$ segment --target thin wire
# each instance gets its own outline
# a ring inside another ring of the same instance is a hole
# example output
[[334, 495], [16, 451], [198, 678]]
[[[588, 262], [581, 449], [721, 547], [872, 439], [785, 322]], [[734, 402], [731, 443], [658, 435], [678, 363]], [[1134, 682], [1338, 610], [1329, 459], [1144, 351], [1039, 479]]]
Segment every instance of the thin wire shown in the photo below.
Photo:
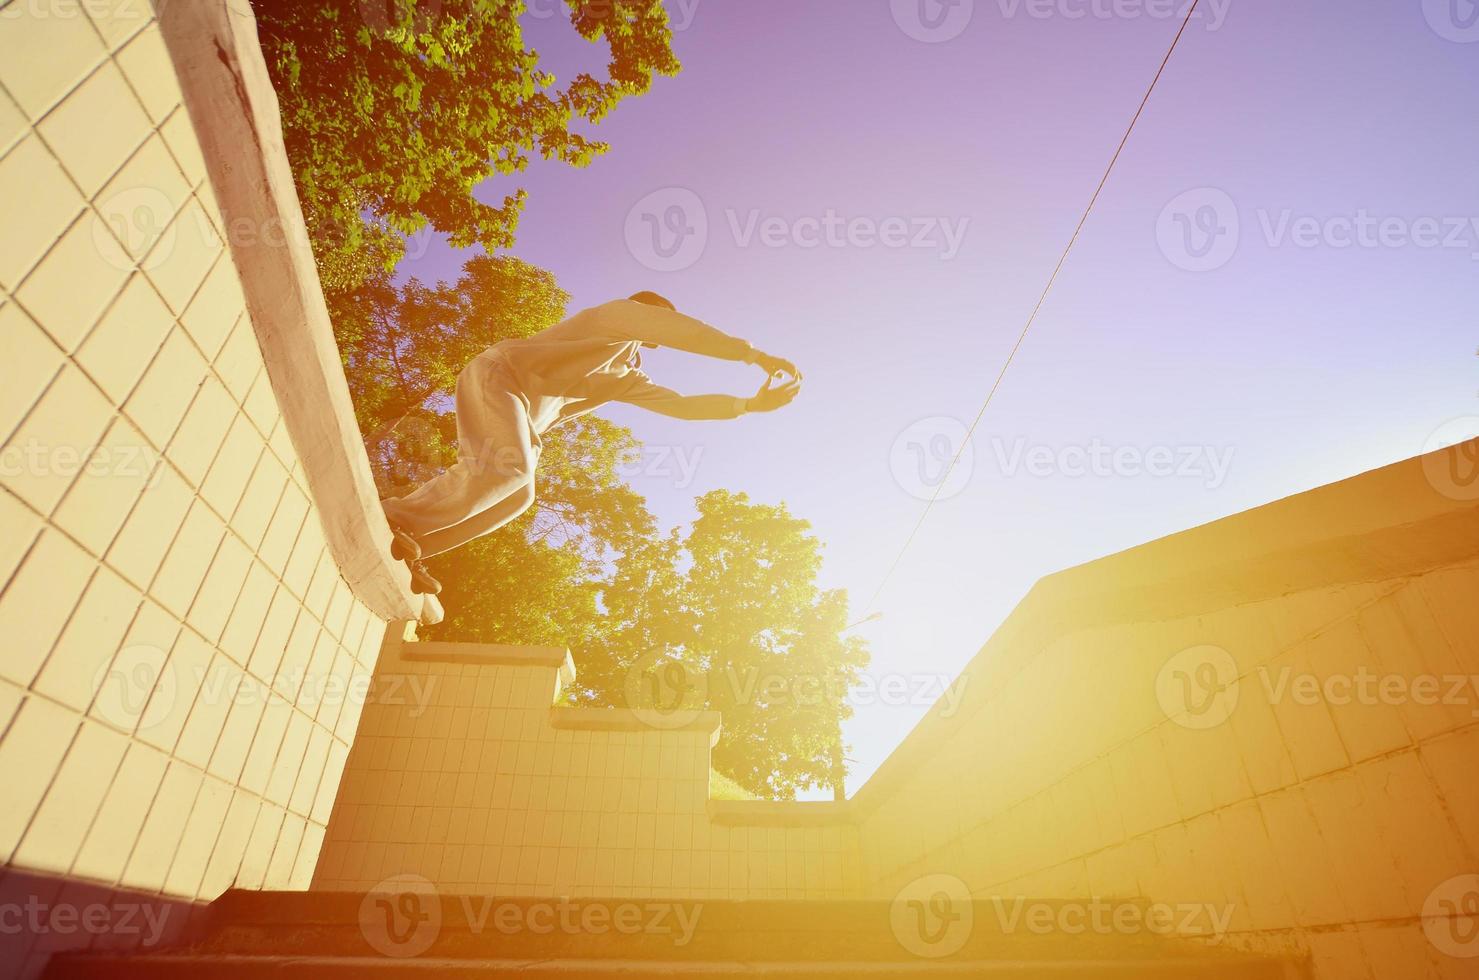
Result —
[[1194, 0], [1103, 175], [1095, 191], [1038, 300], [959, 447], [907, 538], [864, 609], [872, 610], [912, 545], [950, 476], [961, 458], [1034, 324], [1091, 215], [1153, 94], [1200, 4], [1200, 0]]

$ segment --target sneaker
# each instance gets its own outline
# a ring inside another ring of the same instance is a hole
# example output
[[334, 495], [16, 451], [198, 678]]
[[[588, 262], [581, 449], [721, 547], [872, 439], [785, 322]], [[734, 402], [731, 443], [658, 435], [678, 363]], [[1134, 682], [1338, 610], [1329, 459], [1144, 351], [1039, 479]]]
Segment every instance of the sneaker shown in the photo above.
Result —
[[412, 593], [436, 595], [442, 591], [443, 585], [430, 574], [424, 563], [418, 560], [411, 560], [409, 564], [411, 576]]

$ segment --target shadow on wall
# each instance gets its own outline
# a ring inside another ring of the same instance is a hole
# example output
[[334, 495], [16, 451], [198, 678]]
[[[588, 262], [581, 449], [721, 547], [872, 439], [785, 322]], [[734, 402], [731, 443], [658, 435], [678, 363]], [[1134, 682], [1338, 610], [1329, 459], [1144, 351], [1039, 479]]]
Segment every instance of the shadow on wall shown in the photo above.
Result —
[[180, 942], [205, 916], [209, 906], [92, 883], [33, 873], [10, 868], [0, 880], [0, 977], [25, 978], [38, 976], [51, 955], [77, 951], [143, 952]]

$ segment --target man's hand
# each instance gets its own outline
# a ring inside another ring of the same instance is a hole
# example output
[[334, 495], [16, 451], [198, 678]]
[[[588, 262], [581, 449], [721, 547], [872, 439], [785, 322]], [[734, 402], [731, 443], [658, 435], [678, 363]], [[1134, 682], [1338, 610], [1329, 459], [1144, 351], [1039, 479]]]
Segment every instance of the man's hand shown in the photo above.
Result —
[[776, 379], [771, 375], [756, 396], [748, 400], [746, 407], [749, 412], [771, 412], [790, 404], [800, 391], [800, 381], [795, 377], [773, 388]]
[[754, 363], [766, 371], [767, 375], [771, 377], [784, 373], [788, 375], [797, 382], [803, 378], [793, 363], [786, 359], [760, 352], [756, 354]]

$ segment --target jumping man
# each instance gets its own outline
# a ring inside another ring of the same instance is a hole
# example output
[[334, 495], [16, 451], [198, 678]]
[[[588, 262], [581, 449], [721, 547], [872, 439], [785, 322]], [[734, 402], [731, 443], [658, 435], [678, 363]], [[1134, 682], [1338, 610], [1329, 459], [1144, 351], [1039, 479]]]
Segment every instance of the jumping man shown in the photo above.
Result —
[[[645, 292], [585, 310], [531, 337], [500, 342], [473, 359], [459, 375], [455, 397], [459, 461], [445, 472], [404, 497], [382, 502], [395, 536], [394, 557], [411, 562], [413, 587], [418, 592], [440, 592], [440, 586], [419, 560], [452, 549], [506, 525], [527, 510], [535, 500], [535, 471], [542, 447], [540, 435], [557, 425], [612, 401], [632, 404], [667, 416], [693, 420], [732, 419], [749, 412], [770, 412], [789, 404], [799, 392], [801, 376], [790, 361], [761, 352], [750, 344], [678, 312], [671, 302], [655, 293]], [[640, 348], [667, 347], [726, 360], [757, 364], [768, 378], [754, 398], [713, 395], [685, 396], [654, 383], [640, 368]]]

